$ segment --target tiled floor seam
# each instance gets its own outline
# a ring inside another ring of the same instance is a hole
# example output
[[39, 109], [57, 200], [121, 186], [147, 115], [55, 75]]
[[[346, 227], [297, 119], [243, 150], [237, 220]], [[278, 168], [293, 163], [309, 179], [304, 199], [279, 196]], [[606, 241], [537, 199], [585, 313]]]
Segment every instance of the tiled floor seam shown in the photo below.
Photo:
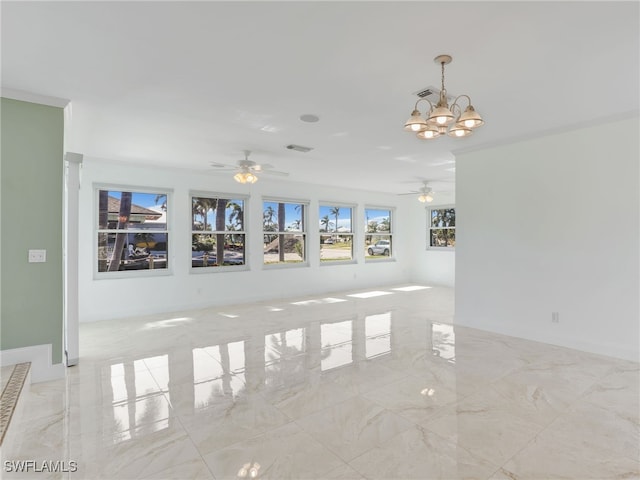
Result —
[[218, 480], [217, 479], [208, 463], [204, 458], [204, 457], [191, 435], [188, 429], [186, 428], [179, 415], [176, 415], [176, 419], [180, 424], [192, 444], [197, 452], [200, 458], [204, 464], [214, 480]]
[[503, 462], [500, 466], [497, 472], [504, 470], [515, 475], [517, 479], [518, 472], [513, 472], [505, 467], [512, 459], [516, 457], [537, 439], [542, 433], [553, 425], [562, 415], [562, 413], [560, 413], [550, 422], [546, 426], [541, 426], [540, 430], [536, 433], [517, 451]]
[[[335, 451], [332, 447], [328, 445], [310, 431], [297, 422], [308, 416], [316, 414], [323, 410], [318, 411], [295, 420], [294, 423], [303, 431], [310, 435], [315, 440], [325, 447], [329, 451], [333, 453], [345, 463], [355, 470], [355, 469], [350, 463], [350, 462], [372, 450], [379, 447], [379, 445], [375, 445], [364, 452], [348, 460], [343, 457], [340, 453]], [[413, 428], [418, 425], [408, 419], [393, 411], [388, 409], [374, 401], [365, 397], [361, 397], [368, 401], [369, 401], [382, 408], [382, 412], [387, 412], [402, 418], [411, 424], [410, 426], [398, 432], [390, 438], [386, 439], [383, 443], [390, 441], [397, 436], [402, 434], [411, 428]], [[347, 402], [354, 397], [349, 398], [325, 408], [331, 408]]]
[[[214, 448], [206, 453], [203, 453], [191, 436], [189, 431], [186, 427], [185, 430], [190, 439], [194, 444], [197, 450], [201, 457], [207, 456], [214, 453], [227, 448], [249, 441], [266, 434], [277, 429], [284, 427], [293, 423], [296, 423], [292, 420], [277, 426], [271, 427], [265, 430], [263, 430], [255, 434], [239, 440], [231, 442], [219, 447]], [[184, 424], [180, 421], [180, 422], [184, 429]], [[296, 424], [296, 426], [300, 426]]]
[[[472, 457], [477, 459], [481, 459], [487, 463], [491, 465], [496, 466], [496, 464], [492, 461], [484, 458], [474, 453], [467, 448], [456, 444], [456, 448], [463, 450], [466, 452]], [[425, 426], [420, 426], [420, 428], [426, 430], [437, 437], [441, 438], [446, 440], [446, 438], [439, 434], [431, 430]], [[501, 466], [495, 471], [498, 471], [503, 467]]]

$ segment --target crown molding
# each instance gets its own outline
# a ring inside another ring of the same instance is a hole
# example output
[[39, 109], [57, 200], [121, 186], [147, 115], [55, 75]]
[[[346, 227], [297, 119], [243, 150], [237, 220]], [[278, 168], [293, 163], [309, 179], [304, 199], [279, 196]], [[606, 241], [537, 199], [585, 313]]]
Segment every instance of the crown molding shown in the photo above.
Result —
[[0, 96], [5, 98], [50, 106], [62, 108], [66, 107], [70, 102], [70, 100], [57, 97], [42, 95], [20, 90], [2, 87], [0, 90]]

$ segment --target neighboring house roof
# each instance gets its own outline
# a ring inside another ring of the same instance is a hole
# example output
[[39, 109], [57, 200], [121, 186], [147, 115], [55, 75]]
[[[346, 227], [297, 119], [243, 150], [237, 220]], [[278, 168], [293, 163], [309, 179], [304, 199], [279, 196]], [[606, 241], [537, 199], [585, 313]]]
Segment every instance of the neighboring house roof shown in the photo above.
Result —
[[[143, 223], [146, 221], [158, 220], [163, 214], [144, 207], [139, 206], [132, 203], [131, 206], [131, 212], [129, 220], [132, 223]], [[108, 209], [109, 221], [117, 221], [120, 210], [120, 200], [114, 197], [108, 196]]]
[[165, 224], [165, 226], [167, 221], [166, 216], [166, 210], [165, 208], [164, 210], [162, 206], [158, 206], [154, 207], [150, 207], [149, 210], [154, 211], [156, 215], [160, 215], [158, 217], [151, 219], [147, 219], [147, 223], [150, 223]]

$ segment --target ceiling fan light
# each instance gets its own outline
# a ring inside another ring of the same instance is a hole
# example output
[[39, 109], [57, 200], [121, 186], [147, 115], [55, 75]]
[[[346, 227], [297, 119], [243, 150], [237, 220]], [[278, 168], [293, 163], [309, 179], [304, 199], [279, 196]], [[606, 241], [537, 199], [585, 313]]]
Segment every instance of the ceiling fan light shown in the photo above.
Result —
[[257, 182], [258, 181], [258, 177], [250, 172], [245, 175], [246, 182], [252, 184]]
[[233, 178], [238, 182], [242, 184], [250, 183], [252, 184], [258, 181], [258, 177], [252, 173], [248, 171], [241, 171], [237, 173], [236, 173]]
[[479, 113], [475, 111], [474, 107], [470, 104], [465, 110], [456, 123], [456, 126], [459, 126], [467, 128], [475, 128], [480, 126], [484, 124], [483, 120]]
[[422, 193], [418, 198], [418, 200], [422, 203], [428, 203], [433, 201], [433, 196], [429, 193]]
[[411, 114], [411, 116], [406, 122], [404, 126], [404, 131], [415, 132], [423, 131], [426, 127], [427, 122], [421, 115], [419, 111], [416, 108]]

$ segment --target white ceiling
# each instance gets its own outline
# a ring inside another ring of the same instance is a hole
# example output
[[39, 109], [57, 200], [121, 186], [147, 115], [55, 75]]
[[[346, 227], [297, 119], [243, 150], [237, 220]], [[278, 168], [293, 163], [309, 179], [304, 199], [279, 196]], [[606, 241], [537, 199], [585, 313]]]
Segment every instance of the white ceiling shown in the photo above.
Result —
[[[235, 163], [246, 148], [253, 151], [252, 159], [290, 173], [289, 180], [397, 193], [418, 189], [422, 179], [450, 181], [433, 183], [435, 190], [453, 190], [455, 152], [565, 129], [611, 117], [639, 114], [639, 2], [263, 2], [2, 2], [2, 90], [13, 89], [71, 100], [72, 116], [68, 125], [66, 149], [91, 157], [207, 171], [210, 162]], [[412, 94], [425, 86], [440, 86], [440, 68], [432, 59], [443, 52], [454, 57], [446, 72], [446, 87], [451, 95], [468, 94], [487, 123], [468, 138], [425, 141], [401, 130], [417, 98]], [[290, 142], [315, 148], [307, 154], [285, 149]], [[301, 114], [318, 114], [319, 123], [302, 123]]]

